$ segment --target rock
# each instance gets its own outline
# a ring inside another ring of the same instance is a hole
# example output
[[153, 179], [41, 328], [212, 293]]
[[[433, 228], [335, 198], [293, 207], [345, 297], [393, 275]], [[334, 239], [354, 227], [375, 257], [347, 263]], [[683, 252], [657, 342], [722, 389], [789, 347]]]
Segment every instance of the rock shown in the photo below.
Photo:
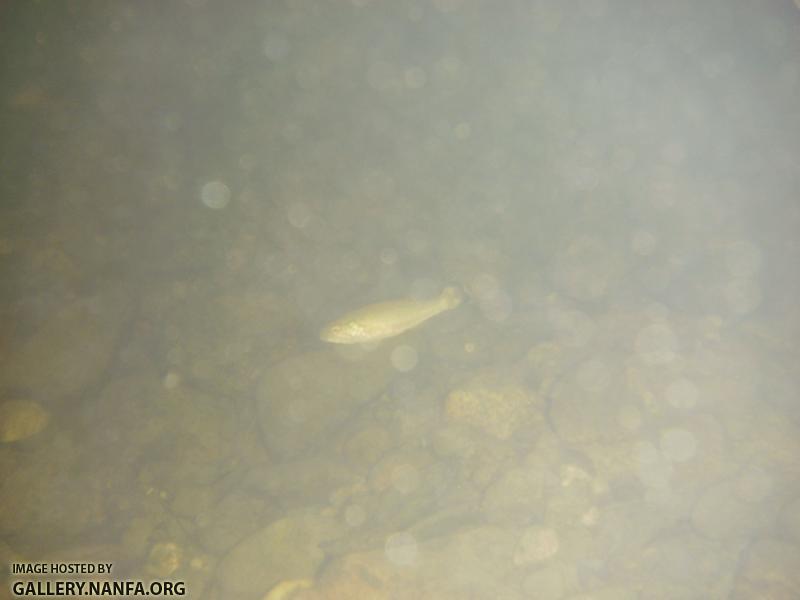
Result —
[[[382, 493], [388, 489], [392, 489], [403, 494], [410, 495], [417, 491], [423, 486], [423, 482], [434, 479], [441, 474], [440, 463], [435, 462], [431, 454], [421, 449], [395, 451], [384, 457], [372, 470], [369, 477], [370, 488], [377, 493]], [[437, 485], [437, 482], [429, 481], [428, 485]]]
[[555, 261], [554, 270], [554, 281], [558, 290], [572, 298], [583, 301], [597, 301], [616, 288], [625, 267], [623, 254], [598, 237], [580, 236], [571, 241], [569, 245], [560, 252]]
[[367, 468], [371, 466], [385, 454], [392, 444], [392, 435], [386, 428], [372, 424], [368, 424], [349, 436], [343, 445], [343, 453], [349, 463], [358, 467]]
[[707, 540], [690, 531], [679, 529], [669, 533], [664, 533], [641, 549], [635, 564], [636, 572], [651, 574], [647, 577], [657, 586], [675, 591], [667, 597], [686, 597], [689, 591], [693, 597], [697, 597], [697, 590], [703, 589], [707, 598], [725, 598], [729, 596], [732, 574], [736, 571], [741, 551], [741, 545]]
[[794, 480], [800, 473], [800, 464], [797, 459], [800, 454], [800, 425], [787, 418], [785, 414], [771, 405], [761, 406], [752, 405], [740, 411], [727, 410], [723, 421], [732, 440], [731, 451], [743, 457], [758, 457], [759, 462], [781, 478]]
[[46, 398], [51, 402], [75, 396], [100, 378], [114, 355], [115, 344], [131, 313], [131, 302], [128, 295], [115, 291], [96, 297], [76, 300], [41, 324], [34, 334], [20, 343], [19, 347], [9, 354], [0, 366], [3, 376], [3, 384], [6, 388], [23, 390], [34, 399]]
[[24, 400], [9, 400], [0, 404], [0, 441], [8, 443], [25, 439], [34, 436], [47, 426], [50, 416], [48, 412], [35, 402]]
[[745, 562], [741, 568], [730, 597], [734, 600], [745, 600], [751, 598], [767, 598], [777, 600], [790, 600], [800, 597], [800, 546], [777, 539], [765, 539], [755, 543], [748, 551]]
[[13, 542], [19, 542], [21, 549], [35, 540], [45, 540], [49, 546], [56, 546], [104, 523], [107, 516], [107, 493], [102, 476], [92, 470], [88, 470], [76, 445], [64, 436], [56, 435], [24, 455], [24, 461], [12, 460], [3, 465], [3, 481], [0, 487], [0, 534]]
[[279, 519], [237, 544], [222, 560], [219, 567], [219, 579], [224, 598], [257, 597], [268, 592], [274, 586], [285, 579], [312, 579], [325, 556], [319, 544], [336, 536], [340, 527], [330, 518], [311, 513], [300, 513]]
[[625, 376], [622, 365], [617, 361], [590, 359], [578, 365], [577, 369], [553, 385], [550, 410], [550, 418], [555, 429], [561, 439], [571, 444], [584, 444], [596, 442], [617, 442], [635, 437], [637, 429], [629, 424], [631, 408], [636, 409], [638, 402], [625, 385]]
[[449, 537], [433, 540], [421, 548], [426, 560], [422, 563], [418, 576], [420, 581], [426, 582], [423, 597], [456, 599], [461, 598], [502, 598], [508, 600], [522, 600], [520, 573], [513, 560], [518, 533], [512, 530], [490, 526], [480, 526], [461, 531]]
[[508, 523], [527, 522], [537, 517], [542, 518], [545, 505], [544, 500], [547, 483], [547, 474], [540, 469], [532, 468], [513, 468], [508, 470], [487, 489], [483, 501], [483, 508], [491, 521]]
[[568, 589], [578, 587], [576, 581], [577, 577], [574, 568], [570, 569], [567, 565], [558, 563], [546, 565], [527, 574], [523, 582], [523, 589], [528, 597], [540, 600], [559, 600], [565, 597]]
[[210, 552], [225, 553], [252, 532], [253, 523], [264, 522], [269, 509], [266, 501], [261, 495], [247, 494], [241, 491], [234, 490], [226, 495], [207, 513], [198, 517], [196, 521], [199, 527], [198, 536], [204, 549]]
[[212, 485], [189, 483], [181, 483], [171, 494], [169, 503], [170, 511], [177, 517], [190, 519], [194, 522], [201, 519], [211, 511], [215, 499], [216, 491]]
[[536, 430], [544, 423], [541, 411], [543, 404], [539, 398], [518, 384], [506, 382], [500, 373], [488, 372], [473, 379], [461, 387], [451, 392], [446, 400], [446, 417], [451, 423], [469, 425], [497, 438], [504, 440], [509, 439], [519, 429]]
[[733, 541], [746, 539], [767, 528], [774, 518], [777, 511], [772, 502], [749, 502], [736, 493], [740, 485], [738, 478], [714, 483], [699, 497], [692, 510], [691, 519], [695, 530], [702, 536], [715, 540]]
[[608, 548], [614, 548], [614, 552], [605, 557], [609, 572], [624, 572], [632, 577], [639, 573], [643, 548], [664, 531], [670, 531], [685, 519], [685, 514], [651, 502], [632, 500], [612, 503], [600, 507], [597, 524], [593, 529], [593, 547], [602, 552]]
[[371, 551], [349, 554], [329, 563], [321, 574], [314, 598], [324, 598], [328, 600], [349, 600], [359, 598], [374, 600], [413, 600], [417, 598], [435, 598], [439, 600], [456, 600], [464, 598], [503, 598], [507, 600], [520, 600], [524, 597], [514, 576], [513, 552], [515, 534], [495, 527], [474, 527], [443, 538], [422, 542], [404, 531], [386, 535], [382, 548]]
[[[385, 457], [372, 470], [365, 487], [361, 488], [358, 484], [342, 491], [350, 494], [353, 501], [349, 506], [357, 512], [348, 516], [346, 507], [343, 520], [358, 524], [348, 536], [329, 545], [329, 551], [339, 555], [382, 544], [386, 536], [398, 531], [414, 531], [421, 540], [438, 535], [454, 521], [458, 521], [469, 510], [464, 505], [464, 492], [460, 489], [458, 495], [448, 496], [455, 485], [452, 466], [441, 461], [435, 461], [429, 453], [423, 450], [397, 451]], [[343, 494], [342, 502], [349, 498]], [[368, 489], [373, 493], [363, 494]]]
[[390, 600], [420, 597], [419, 590], [413, 585], [411, 573], [406, 569], [399, 568], [387, 560], [382, 549], [373, 551], [350, 554], [334, 561], [322, 573], [314, 598], [329, 600], [350, 600], [360, 598], [368, 598], [372, 600]]
[[[148, 461], [144, 461], [139, 474], [140, 481], [171, 493], [188, 484], [210, 485], [229, 470], [231, 461], [242, 458], [240, 442], [244, 436], [233, 400], [192, 389], [180, 387], [156, 396], [151, 406], [141, 406], [142, 416], [148, 418], [141, 433], [133, 431], [129, 440], [129, 449], [138, 453], [154, 446], [159, 448], [158, 454]], [[142, 444], [143, 440], [152, 440], [147, 444]]]
[[434, 450], [438, 456], [446, 458], [453, 457], [460, 459], [466, 459], [473, 455], [476, 451], [477, 445], [472, 431], [467, 426], [461, 426], [449, 425], [439, 428], [435, 433], [432, 441]]
[[176, 542], [160, 542], [155, 544], [151, 547], [147, 562], [145, 566], [145, 572], [152, 577], [163, 578], [169, 577], [179, 569], [183, 561], [183, 550]]
[[[264, 596], [263, 600], [290, 600], [293, 598], [299, 599], [299, 593], [303, 590], [310, 590], [313, 586], [313, 582], [306, 579], [293, 579], [282, 581], [276, 585]], [[304, 592], [307, 596], [314, 591], [309, 592]]]
[[559, 537], [557, 533], [554, 529], [547, 527], [533, 526], [524, 530], [514, 554], [514, 564], [520, 566], [540, 563], [552, 557], [558, 553], [559, 549]]
[[312, 457], [305, 457], [277, 464], [255, 467], [248, 472], [244, 482], [244, 487], [258, 492], [261, 497], [266, 496], [272, 499], [272, 503], [285, 503], [295, 508], [313, 504], [326, 504], [331, 493], [337, 489], [353, 485], [356, 481], [357, 476], [338, 460], [324, 456], [317, 455]]
[[373, 399], [385, 388], [391, 373], [391, 367], [385, 351], [375, 351], [366, 355], [360, 360], [348, 360], [340, 356], [333, 350], [322, 350], [294, 356], [271, 367], [263, 376], [257, 394], [260, 424], [265, 445], [276, 454], [286, 457], [297, 456], [319, 444], [358, 407]]
[[[705, 488], [709, 481], [715, 481], [727, 476], [732, 469], [731, 456], [722, 427], [712, 415], [696, 414], [682, 421], [682, 426], [678, 431], [688, 432], [692, 437], [680, 434], [671, 440], [662, 432], [660, 442], [660, 450], [665, 459], [671, 462], [675, 469], [671, 482], [674, 489], [684, 495], [690, 495]], [[690, 450], [692, 440], [696, 440], [696, 455], [689, 460], [681, 462], [675, 460], [677, 451], [683, 449]], [[683, 436], [684, 445], [679, 444]]]
[[165, 297], [147, 297], [145, 313], [156, 322], [165, 321], [168, 325], [163, 350], [174, 367], [205, 387], [233, 395], [251, 391], [262, 371], [265, 359], [271, 361], [286, 357], [287, 349], [295, 344], [293, 337], [298, 317], [296, 308], [275, 293], [254, 287], [241, 287], [219, 293], [218, 284], [182, 284], [171, 286], [161, 294]]

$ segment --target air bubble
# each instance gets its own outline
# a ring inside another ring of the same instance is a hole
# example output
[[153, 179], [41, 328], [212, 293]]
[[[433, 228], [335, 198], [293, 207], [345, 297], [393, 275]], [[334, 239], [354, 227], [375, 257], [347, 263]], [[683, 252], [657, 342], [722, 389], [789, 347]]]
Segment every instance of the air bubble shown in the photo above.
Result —
[[265, 36], [262, 46], [263, 53], [271, 62], [280, 62], [288, 56], [289, 52], [289, 45], [288, 40], [284, 34], [279, 32], [272, 32]]
[[380, 253], [380, 259], [383, 264], [389, 266], [395, 264], [397, 261], [399, 256], [397, 250], [393, 248], [384, 248]]
[[665, 394], [667, 402], [676, 409], [683, 410], [688, 410], [692, 409], [696, 406], [699, 393], [695, 384], [691, 381], [685, 378], [681, 378], [670, 383], [666, 390]]
[[207, 182], [202, 186], [200, 195], [202, 203], [207, 207], [211, 209], [218, 210], [224, 209], [229, 203], [231, 198], [231, 191], [225, 183], [216, 180]]
[[752, 312], [761, 304], [762, 298], [761, 289], [756, 280], [750, 279], [735, 279], [728, 282], [725, 287], [723, 293], [729, 309], [735, 315], [742, 316]]
[[407, 372], [413, 370], [416, 366], [418, 362], [418, 353], [414, 348], [408, 345], [401, 345], [394, 349], [391, 354], [391, 363], [396, 370], [402, 372]]
[[427, 78], [425, 71], [418, 67], [412, 67], [405, 70], [404, 75], [404, 81], [407, 88], [414, 89], [420, 89], [425, 85]]
[[487, 319], [494, 322], [503, 322], [513, 313], [513, 303], [510, 295], [503, 290], [497, 289], [490, 293], [483, 296], [480, 301], [480, 307], [482, 312]]
[[745, 278], [754, 276], [760, 269], [762, 261], [762, 254], [760, 249], [754, 244], [746, 240], [743, 240], [732, 243], [726, 248], [724, 253], [726, 268], [731, 276], [739, 278]]
[[175, 371], [171, 370], [165, 375], [163, 381], [163, 385], [165, 389], [171, 390], [176, 388], [180, 385], [181, 381], [181, 377], [179, 373]]
[[295, 202], [288, 208], [288, 219], [291, 225], [297, 228], [304, 228], [310, 221], [312, 214], [308, 207], [304, 204], [299, 202]]
[[631, 241], [631, 246], [634, 253], [640, 256], [647, 256], [653, 253], [657, 241], [655, 235], [648, 231], [640, 230], [635, 232]]

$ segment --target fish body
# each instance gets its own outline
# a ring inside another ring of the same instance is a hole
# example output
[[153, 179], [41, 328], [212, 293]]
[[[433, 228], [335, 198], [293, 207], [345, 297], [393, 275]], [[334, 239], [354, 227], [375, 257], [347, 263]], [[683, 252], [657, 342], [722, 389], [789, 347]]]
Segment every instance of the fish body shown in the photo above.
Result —
[[343, 344], [369, 343], [398, 335], [445, 311], [455, 308], [461, 303], [462, 298], [458, 288], [448, 287], [435, 299], [420, 301], [409, 299], [384, 302], [368, 305], [345, 315], [323, 328], [320, 334], [320, 339], [327, 342]]

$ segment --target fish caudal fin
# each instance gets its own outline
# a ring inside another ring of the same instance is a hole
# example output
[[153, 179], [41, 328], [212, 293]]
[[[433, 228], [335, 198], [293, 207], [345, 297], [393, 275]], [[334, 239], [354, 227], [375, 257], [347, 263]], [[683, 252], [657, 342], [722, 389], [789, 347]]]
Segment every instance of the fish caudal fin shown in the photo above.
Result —
[[461, 304], [462, 300], [462, 293], [457, 287], [447, 287], [441, 292], [440, 299], [444, 307], [449, 310], [455, 308]]

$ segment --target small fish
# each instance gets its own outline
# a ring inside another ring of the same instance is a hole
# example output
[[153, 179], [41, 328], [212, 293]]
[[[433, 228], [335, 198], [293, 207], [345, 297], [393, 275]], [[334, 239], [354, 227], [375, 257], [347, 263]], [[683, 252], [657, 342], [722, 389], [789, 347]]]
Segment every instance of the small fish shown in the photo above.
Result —
[[320, 334], [320, 339], [327, 342], [343, 344], [368, 343], [396, 336], [443, 312], [458, 307], [462, 300], [461, 292], [456, 287], [446, 287], [437, 298], [425, 301], [419, 301], [410, 299], [382, 302], [363, 307], [345, 315], [323, 328]]

